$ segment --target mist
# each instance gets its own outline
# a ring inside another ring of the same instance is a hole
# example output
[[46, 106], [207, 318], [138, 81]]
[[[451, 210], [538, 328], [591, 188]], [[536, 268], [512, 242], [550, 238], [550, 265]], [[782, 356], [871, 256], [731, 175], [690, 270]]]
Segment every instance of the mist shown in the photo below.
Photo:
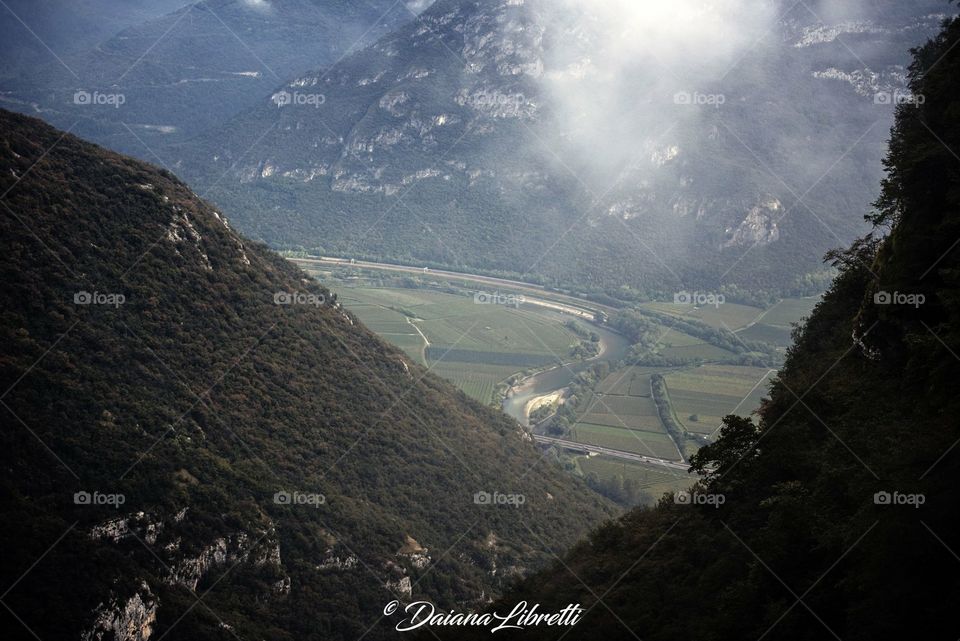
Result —
[[736, 67], [738, 62], [773, 36], [777, 16], [775, 3], [768, 0], [677, 0], [673, 2], [633, 2], [629, 0], [564, 0], [550, 31], [558, 34], [549, 44], [549, 58], [541, 80], [553, 116], [551, 123], [571, 152], [589, 160], [584, 170], [594, 179], [606, 181], [628, 167], [632, 172], [655, 169], [685, 152], [680, 140], [690, 135], [709, 134], [703, 116], [706, 110], [719, 109], [737, 97], [723, 95], [722, 82]]

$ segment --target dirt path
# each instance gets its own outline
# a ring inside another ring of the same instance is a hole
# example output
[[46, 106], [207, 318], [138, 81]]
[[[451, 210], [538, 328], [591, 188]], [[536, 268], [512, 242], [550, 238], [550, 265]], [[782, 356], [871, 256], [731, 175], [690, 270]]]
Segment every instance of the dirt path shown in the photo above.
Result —
[[410, 317], [406, 317], [407, 323], [412, 326], [415, 330], [421, 337], [425, 343], [421, 349], [421, 356], [424, 366], [427, 366], [427, 349], [430, 345], [429, 340], [421, 330]]

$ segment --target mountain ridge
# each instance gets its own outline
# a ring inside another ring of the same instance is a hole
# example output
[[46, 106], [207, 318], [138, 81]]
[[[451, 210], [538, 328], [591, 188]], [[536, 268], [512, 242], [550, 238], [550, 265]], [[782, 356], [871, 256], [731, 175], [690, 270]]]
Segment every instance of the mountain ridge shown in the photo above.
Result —
[[[546, 612], [576, 602], [587, 609], [579, 626], [597, 638], [693, 639], [859, 639], [896, 638], [953, 639], [958, 632], [952, 610], [960, 591], [956, 568], [960, 423], [954, 382], [960, 372], [959, 298], [960, 168], [953, 150], [960, 147], [960, 72], [960, 20], [954, 20], [915, 53], [909, 73], [911, 91], [926, 98], [922, 104], [900, 105], [885, 164], [887, 174], [874, 218], [875, 232], [828, 256], [840, 273], [806, 322], [794, 332], [795, 343], [755, 418], [725, 417], [719, 440], [702, 448], [690, 462], [704, 477], [689, 495], [664, 496], [655, 509], [635, 511], [598, 529], [547, 570], [520, 581], [489, 609], [503, 613], [520, 600], [537, 601]], [[530, 627], [508, 638], [556, 639], [555, 630]], [[455, 635], [437, 627], [439, 638], [482, 638], [469, 629]]]
[[[777, 17], [769, 38], [730, 62], [721, 81], [678, 67], [679, 80], [656, 70], [656, 50], [640, 49], [637, 61], [618, 62], [624, 68], [589, 67], [591, 56], [604, 57], [604, 22], [573, 0], [560, 7], [539, 2], [458, 2], [442, 0], [405, 26], [331, 68], [301, 75], [276, 91], [323, 95], [324, 103], [314, 107], [280, 106], [266, 99], [221, 130], [162, 153], [197, 186], [224, 179], [211, 197], [228, 204], [247, 233], [281, 248], [509, 274], [558, 286], [572, 285], [628, 299], [661, 297], [685, 288], [745, 288], [767, 293], [813, 293], [807, 277], [825, 283], [819, 257], [867, 230], [860, 221], [880, 176], [884, 121], [893, 111], [881, 98], [903, 96], [903, 57], [873, 31], [850, 21], [826, 22], [797, 6]], [[939, 1], [876, 6], [866, 22], [904, 50], [941, 21]], [[609, 99], [611, 76], [625, 80], [617, 101], [633, 100], [635, 114]], [[564, 20], [567, 5], [595, 20]], [[827, 116], [840, 110], [845, 119], [828, 124]], [[666, 47], [679, 44], [651, 29]]]
[[[382, 638], [389, 633], [375, 623], [387, 599], [420, 596], [465, 603], [483, 602], [510, 576], [542, 564], [592, 522], [614, 514], [610, 505], [544, 458], [512, 420], [476, 403], [364, 329], [328, 291], [278, 256], [236, 234], [222, 215], [167, 172], [95, 147], [24, 116], [0, 111], [4, 302], [0, 325], [6, 347], [0, 366], [3, 384], [2, 544], [7, 551], [4, 627], [21, 636], [108, 638], [133, 624], [141, 638], [228, 638], [235, 634], [279, 638]], [[482, 492], [524, 496], [523, 506], [485, 505], [475, 497]], [[44, 616], [48, 603], [59, 603], [59, 617]]]
[[[282, 2], [234, 0], [205, 0], [187, 3], [171, 12], [123, 28], [89, 48], [28, 66], [2, 79], [2, 104], [8, 108], [44, 118], [51, 124], [155, 164], [159, 148], [183, 140], [225, 123], [229, 118], [270, 93], [274, 86], [286, 78], [318, 64], [327, 65], [415, 16], [405, 5], [385, 0], [357, 3], [343, 1], [289, 0]], [[89, 97], [103, 95], [103, 103]]]

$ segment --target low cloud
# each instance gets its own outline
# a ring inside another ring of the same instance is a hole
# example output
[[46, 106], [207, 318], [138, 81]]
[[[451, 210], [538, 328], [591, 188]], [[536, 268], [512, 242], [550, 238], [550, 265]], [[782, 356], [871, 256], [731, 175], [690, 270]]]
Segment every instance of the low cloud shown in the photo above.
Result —
[[[638, 2], [634, 0], [556, 0], [561, 10], [555, 12], [548, 60], [542, 81], [556, 119], [551, 125], [563, 138], [563, 143], [582, 149], [599, 176], [617, 171], [639, 154], [655, 164], [684, 151], [674, 148], [679, 132], [698, 125], [702, 106], [713, 106], [735, 98], [716, 95], [723, 78], [734, 70], [739, 59], [772, 33], [776, 20], [775, 5], [768, 0], [673, 0], [669, 2]], [[694, 105], [683, 104], [686, 95]]]

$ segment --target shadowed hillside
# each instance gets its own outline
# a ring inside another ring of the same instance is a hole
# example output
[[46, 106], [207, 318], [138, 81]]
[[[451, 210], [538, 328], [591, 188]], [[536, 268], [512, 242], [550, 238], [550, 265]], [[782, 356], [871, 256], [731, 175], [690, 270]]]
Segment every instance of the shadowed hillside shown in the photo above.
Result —
[[[0, 546], [4, 550], [2, 626], [10, 638], [159, 639], [332, 639], [381, 638], [389, 628], [374, 627], [386, 601], [422, 596], [476, 608], [508, 580], [541, 565], [613, 511], [584, 486], [544, 460], [511, 419], [480, 406], [369, 333], [326, 291], [292, 265], [231, 231], [226, 219], [168, 173], [95, 147], [28, 118], [0, 111], [0, 200], [3, 356], [0, 360], [3, 426], [0, 438]], [[475, 493], [523, 495], [522, 505], [477, 504]]]
[[[720, 441], [699, 451], [692, 463], [708, 475], [692, 496], [665, 497], [655, 509], [637, 511], [597, 530], [549, 570], [522, 582], [494, 605], [502, 613], [524, 598], [553, 613], [569, 603], [583, 603], [588, 612], [568, 638], [671, 640], [772, 639], [956, 639], [960, 632], [954, 610], [960, 596], [958, 516], [960, 405], [956, 384], [960, 373], [960, 157], [960, 21], [953, 21], [938, 37], [917, 51], [910, 72], [912, 92], [925, 97], [924, 104], [900, 106], [886, 163], [888, 175], [873, 219], [876, 234], [830, 256], [841, 272], [807, 323], [795, 333], [796, 342], [756, 421], [727, 416]], [[567, 629], [530, 628], [516, 638], [557, 640]]]

